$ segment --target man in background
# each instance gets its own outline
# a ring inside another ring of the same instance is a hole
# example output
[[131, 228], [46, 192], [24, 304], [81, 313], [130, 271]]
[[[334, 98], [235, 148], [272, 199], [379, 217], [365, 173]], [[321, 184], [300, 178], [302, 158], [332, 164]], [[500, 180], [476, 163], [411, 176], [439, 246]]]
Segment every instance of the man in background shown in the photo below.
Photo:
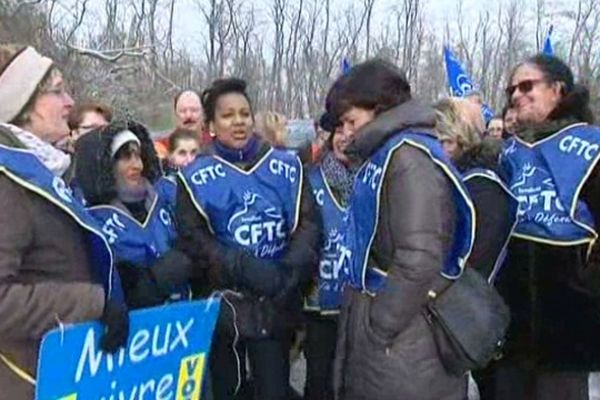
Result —
[[[209, 134], [205, 129], [204, 124], [204, 114], [201, 102], [200, 95], [195, 91], [191, 89], [186, 89], [181, 91], [175, 96], [173, 100], [176, 129], [184, 129], [193, 131], [197, 133], [201, 146], [208, 144], [212, 139]], [[155, 140], [155, 148], [159, 158], [164, 159], [169, 155], [168, 148], [169, 134], [165, 137]]]

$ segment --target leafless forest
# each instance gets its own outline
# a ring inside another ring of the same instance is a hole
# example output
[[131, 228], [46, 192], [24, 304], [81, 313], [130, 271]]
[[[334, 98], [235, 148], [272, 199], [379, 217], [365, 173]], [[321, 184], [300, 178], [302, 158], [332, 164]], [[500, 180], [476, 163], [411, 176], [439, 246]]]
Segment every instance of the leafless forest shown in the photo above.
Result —
[[[406, 71], [418, 96], [429, 101], [448, 94], [441, 47], [448, 42], [479, 84], [486, 101], [498, 110], [503, 104], [502, 90], [510, 67], [524, 56], [538, 51], [550, 22], [556, 25], [555, 51], [573, 67], [579, 79], [588, 85], [599, 111], [600, 73], [600, 0], [544, 1], [503, 0], [472, 11], [460, 0], [444, 3], [453, 16], [440, 24], [429, 24], [431, 10], [440, 6], [436, 0], [352, 0], [334, 4], [334, 0], [264, 0], [260, 4], [250, 0], [40, 0], [36, 1], [0, 0], [0, 41], [32, 44], [56, 60], [69, 80], [76, 98], [99, 98], [135, 115], [158, 129], [167, 125], [172, 96], [178, 89], [190, 87], [202, 90], [212, 79], [223, 76], [239, 76], [249, 81], [251, 93], [258, 110], [275, 110], [292, 117], [312, 117], [322, 109], [323, 98], [331, 82], [340, 72], [340, 61], [345, 56], [352, 64], [371, 57], [382, 57], [393, 61]], [[199, 32], [196, 49], [192, 50], [177, 42], [182, 33], [177, 13], [195, 13], [194, 32]]]

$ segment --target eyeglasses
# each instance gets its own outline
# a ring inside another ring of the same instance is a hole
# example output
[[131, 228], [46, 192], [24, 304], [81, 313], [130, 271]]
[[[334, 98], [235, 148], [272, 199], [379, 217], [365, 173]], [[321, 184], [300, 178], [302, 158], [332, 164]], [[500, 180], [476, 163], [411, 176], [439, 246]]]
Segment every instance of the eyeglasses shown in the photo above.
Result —
[[536, 84], [540, 83], [545, 81], [545, 79], [527, 79], [529, 80], [524, 80], [515, 85], [508, 86], [505, 90], [505, 93], [508, 98], [511, 98], [517, 89], [524, 94], [530, 92]]
[[65, 85], [61, 84], [61, 85], [50, 87], [42, 91], [42, 94], [49, 94], [60, 97], [64, 97], [68, 95], [69, 95], [69, 90]]

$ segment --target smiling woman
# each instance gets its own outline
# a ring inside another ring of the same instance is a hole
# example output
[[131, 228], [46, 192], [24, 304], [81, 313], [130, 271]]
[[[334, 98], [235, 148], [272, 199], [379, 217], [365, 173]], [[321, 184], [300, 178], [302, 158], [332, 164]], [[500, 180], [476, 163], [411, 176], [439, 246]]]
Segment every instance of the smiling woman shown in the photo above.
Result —
[[[59, 323], [72, 323], [102, 318], [108, 331], [101, 341], [104, 350], [114, 351], [126, 342], [128, 334], [128, 320], [118, 281], [113, 279], [110, 248], [100, 232], [100, 227], [85, 211], [83, 205], [68, 189], [68, 172], [71, 166], [71, 158], [56, 148], [55, 144], [68, 135], [67, 117], [73, 103], [60, 72], [51, 59], [43, 56], [31, 47], [23, 48], [0, 44], [0, 164], [0, 278], [0, 377], [1, 397], [15, 399], [33, 398], [38, 345], [44, 334]], [[95, 282], [97, 277], [103, 277], [104, 288]]]
[[171, 205], [163, 192], [153, 188], [161, 176], [160, 166], [147, 130], [141, 125], [130, 121], [122, 122], [116, 121], [103, 128], [91, 131], [79, 139], [76, 144], [76, 177], [89, 206], [89, 211], [100, 223], [114, 250], [128, 305], [132, 308], [141, 308], [159, 304], [169, 300], [181, 300], [189, 298], [190, 293], [188, 284], [190, 263], [186, 256], [173, 249], [176, 235]]
[[519, 64], [512, 72], [506, 94], [518, 121], [517, 136], [507, 140], [502, 158], [502, 167], [515, 197], [519, 200], [519, 218], [509, 249], [509, 257], [498, 282], [498, 287], [509, 305], [513, 316], [504, 358], [496, 375], [496, 393], [504, 393], [499, 399], [559, 399], [575, 400], [588, 399], [588, 372], [600, 369], [600, 348], [597, 341], [600, 336], [600, 302], [597, 296], [600, 271], [598, 247], [595, 243], [600, 219], [600, 128], [594, 126], [587, 89], [575, 83], [571, 69], [559, 58], [539, 54]]

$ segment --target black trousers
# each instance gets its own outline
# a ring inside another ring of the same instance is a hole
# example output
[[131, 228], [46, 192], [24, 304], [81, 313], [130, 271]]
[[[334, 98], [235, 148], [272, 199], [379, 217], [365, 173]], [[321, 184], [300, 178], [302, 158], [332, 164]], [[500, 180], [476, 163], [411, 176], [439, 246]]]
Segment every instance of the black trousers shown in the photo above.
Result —
[[322, 317], [316, 314], [309, 314], [307, 317], [306, 330], [306, 339], [304, 347], [304, 351], [307, 363], [307, 374], [304, 398], [306, 400], [333, 400], [333, 365], [335, 353], [337, 337], [337, 320], [333, 317]]
[[[288, 393], [290, 368], [289, 361], [289, 354], [292, 338], [250, 340], [240, 341], [234, 351], [232, 338], [222, 336], [217, 333], [214, 338], [211, 350], [210, 361], [212, 384], [213, 400], [287, 400]], [[246, 366], [246, 356], [248, 357], [252, 376], [252, 388], [248, 384]]]
[[[482, 382], [484, 389], [480, 385], [481, 395], [481, 400], [589, 400], [589, 372], [563, 372], [534, 370], [502, 365], [494, 367], [492, 375], [487, 374]], [[476, 382], [480, 383], [476, 376]]]

